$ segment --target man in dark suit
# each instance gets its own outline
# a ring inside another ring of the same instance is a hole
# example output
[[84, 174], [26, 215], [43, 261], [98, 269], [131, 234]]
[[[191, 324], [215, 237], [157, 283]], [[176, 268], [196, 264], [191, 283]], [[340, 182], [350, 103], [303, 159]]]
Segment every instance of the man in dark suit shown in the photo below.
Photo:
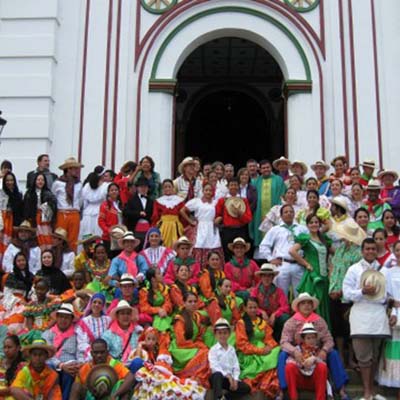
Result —
[[45, 176], [48, 189], [51, 190], [52, 185], [57, 178], [57, 175], [49, 170], [50, 166], [50, 160], [48, 154], [40, 154], [37, 159], [37, 167], [35, 170], [28, 172], [26, 186], [28, 189], [32, 187], [37, 173], [43, 173]]
[[153, 211], [153, 200], [148, 196], [149, 186], [148, 180], [144, 177], [140, 177], [136, 183], [137, 190], [135, 194], [126, 204], [123, 211], [124, 224], [127, 226], [128, 230], [134, 232], [135, 237], [140, 240], [140, 244], [135, 251], [140, 251], [143, 247], [145, 236], [150, 227], [151, 219]]

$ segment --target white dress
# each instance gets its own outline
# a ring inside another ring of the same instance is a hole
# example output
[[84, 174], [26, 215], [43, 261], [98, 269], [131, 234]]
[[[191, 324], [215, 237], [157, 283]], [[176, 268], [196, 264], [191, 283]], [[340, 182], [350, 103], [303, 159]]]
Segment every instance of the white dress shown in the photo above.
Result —
[[86, 235], [96, 235], [101, 236], [102, 232], [98, 224], [98, 219], [100, 206], [104, 200], [105, 202], [107, 195], [107, 191], [109, 183], [104, 182], [96, 189], [92, 189], [88, 183], [83, 187], [81, 195], [83, 204], [82, 219], [80, 225], [80, 229], [79, 238], [82, 239]]
[[221, 242], [219, 232], [217, 228], [214, 224], [215, 214], [215, 208], [216, 202], [214, 199], [211, 203], [205, 202], [198, 198], [195, 198], [186, 203], [185, 207], [193, 213], [198, 222], [197, 225], [197, 233], [194, 248], [207, 249], [213, 249], [221, 247]]

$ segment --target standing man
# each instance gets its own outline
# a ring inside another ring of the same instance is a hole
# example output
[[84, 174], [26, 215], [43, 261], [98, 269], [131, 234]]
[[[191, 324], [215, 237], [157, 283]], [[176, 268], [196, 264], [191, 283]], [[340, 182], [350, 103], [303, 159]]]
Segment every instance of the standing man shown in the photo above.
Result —
[[362, 244], [362, 259], [348, 269], [343, 282], [343, 297], [352, 303], [349, 320], [350, 324], [350, 334], [355, 355], [360, 367], [365, 399], [376, 398], [384, 398], [374, 392], [374, 378], [377, 371], [380, 351], [384, 338], [390, 338], [390, 326], [394, 326], [397, 320], [395, 307], [389, 320], [386, 311], [387, 293], [385, 276], [377, 270], [380, 266], [377, 260], [377, 247], [373, 238], [365, 238]]
[[259, 170], [258, 162], [254, 159], [248, 159], [246, 163], [246, 167], [249, 173], [250, 179], [252, 181], [259, 177], [258, 168]]
[[235, 173], [233, 164], [228, 163], [224, 165], [225, 171], [225, 173], [224, 178], [225, 178], [227, 182], [234, 177], [234, 173]]
[[81, 200], [82, 184], [79, 177], [81, 168], [85, 167], [73, 157], [69, 157], [63, 164], [59, 166], [59, 169], [63, 170], [64, 174], [55, 181], [52, 187], [52, 191], [57, 200], [57, 209], [56, 228], [61, 227], [67, 231], [68, 243], [71, 249], [76, 252], [77, 246], [77, 242], [80, 226], [80, 212]]
[[257, 206], [250, 228], [250, 235], [254, 242], [254, 247], [259, 247], [265, 233], [259, 230], [261, 222], [269, 211], [275, 205], [281, 204], [281, 196], [286, 192], [286, 187], [282, 178], [272, 173], [272, 166], [269, 160], [262, 160], [260, 163], [260, 171], [261, 175], [251, 183], [256, 187], [258, 197]]
[[327, 172], [330, 168], [328, 164], [324, 161], [320, 160], [315, 162], [315, 163], [311, 165], [311, 169], [314, 171], [318, 184], [318, 190], [320, 197], [321, 195], [330, 196], [330, 183], [328, 175], [327, 177]]
[[178, 171], [181, 175], [174, 180], [174, 184], [175, 190], [177, 195], [183, 198], [185, 202], [186, 202], [201, 195], [201, 183], [200, 179], [196, 177], [195, 164], [195, 160], [191, 157], [187, 157], [178, 165]]
[[42, 154], [37, 157], [37, 168], [34, 170], [29, 172], [27, 175], [26, 185], [27, 189], [31, 188], [33, 186], [34, 182], [35, 175], [40, 172], [40, 173], [44, 174], [47, 183], [47, 187], [50, 189], [57, 178], [56, 174], [51, 172], [49, 168], [50, 168], [50, 160], [48, 154]]

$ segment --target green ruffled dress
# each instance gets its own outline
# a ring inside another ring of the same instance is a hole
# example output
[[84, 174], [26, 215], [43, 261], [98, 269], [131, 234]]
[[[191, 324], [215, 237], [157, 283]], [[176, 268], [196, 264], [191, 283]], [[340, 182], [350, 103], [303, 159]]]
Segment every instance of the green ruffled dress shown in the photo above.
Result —
[[[164, 332], [170, 330], [172, 325], [173, 318], [172, 314], [162, 318], [158, 315], [154, 315], [153, 318], [153, 322], [152, 326], [158, 330], [159, 331]], [[159, 291], [158, 290], [155, 294], [154, 303], [154, 307], [161, 307], [164, 303], [164, 298], [161, 292]]]

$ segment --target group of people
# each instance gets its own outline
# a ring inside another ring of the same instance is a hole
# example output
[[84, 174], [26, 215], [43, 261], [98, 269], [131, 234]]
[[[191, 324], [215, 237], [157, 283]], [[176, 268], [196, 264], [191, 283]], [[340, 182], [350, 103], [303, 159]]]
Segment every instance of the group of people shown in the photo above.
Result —
[[334, 157], [330, 165], [320, 159], [308, 167], [304, 162], [281, 157], [274, 162], [250, 160], [235, 175], [234, 166], [217, 161], [201, 165], [199, 158], [187, 157], [178, 165], [178, 178], [161, 180], [151, 156], [124, 163], [118, 173], [97, 165], [82, 183], [80, 179], [81, 163], [71, 156], [59, 168], [63, 175], [51, 173], [48, 154], [39, 155], [37, 168], [27, 174], [25, 195], [21, 193], [10, 161], [3, 161], [0, 167], [0, 252], [1, 262], [0, 333], [0, 398], [29, 399], [162, 399], [204, 399], [207, 388], [213, 391], [215, 400], [260, 391], [268, 398], [297, 400], [300, 390], [314, 390], [316, 400], [327, 399], [335, 393], [342, 399], [350, 399], [346, 391], [348, 380], [345, 367], [360, 370], [365, 400], [384, 399], [373, 383], [400, 389], [400, 378], [398, 310], [400, 306], [400, 190], [397, 171], [377, 169], [373, 160], [365, 160], [360, 166], [350, 167], [345, 156]]

